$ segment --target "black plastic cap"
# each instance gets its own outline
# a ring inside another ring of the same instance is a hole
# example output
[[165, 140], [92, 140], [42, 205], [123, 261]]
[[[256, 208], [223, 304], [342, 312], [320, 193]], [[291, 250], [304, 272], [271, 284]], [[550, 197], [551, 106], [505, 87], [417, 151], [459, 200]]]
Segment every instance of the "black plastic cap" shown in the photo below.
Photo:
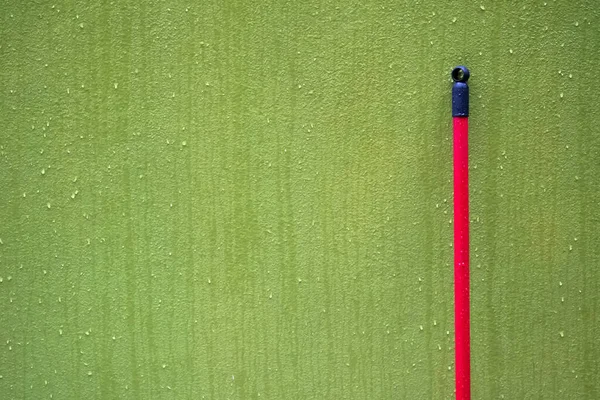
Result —
[[452, 117], [468, 117], [469, 113], [469, 89], [467, 83], [470, 76], [469, 70], [463, 66], [458, 66], [453, 69], [451, 75], [454, 82], [452, 90]]
[[466, 83], [470, 77], [470, 73], [467, 67], [461, 65], [454, 68], [451, 73], [452, 79], [456, 82], [461, 82]]

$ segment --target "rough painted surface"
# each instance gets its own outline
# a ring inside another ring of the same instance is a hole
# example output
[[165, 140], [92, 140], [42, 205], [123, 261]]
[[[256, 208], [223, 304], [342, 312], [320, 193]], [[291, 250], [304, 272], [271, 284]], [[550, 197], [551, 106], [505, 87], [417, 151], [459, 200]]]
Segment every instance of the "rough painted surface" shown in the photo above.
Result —
[[449, 68], [461, 62], [471, 67], [472, 290], [473, 390], [475, 399], [600, 399], [600, 195], [600, 83], [600, 15], [595, 1], [462, 2], [460, 6], [443, 2], [351, 1], [204, 2], [149, 1], [95, 5], [83, 1], [27, 2], [4, 0], [0, 20], [0, 399], [202, 399], [449, 399], [453, 398], [450, 91]]

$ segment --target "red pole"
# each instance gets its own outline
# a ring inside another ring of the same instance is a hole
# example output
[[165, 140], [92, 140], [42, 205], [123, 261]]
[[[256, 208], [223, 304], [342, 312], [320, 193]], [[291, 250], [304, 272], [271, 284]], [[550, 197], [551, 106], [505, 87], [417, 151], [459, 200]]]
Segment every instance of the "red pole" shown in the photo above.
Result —
[[468, 117], [453, 117], [454, 133], [453, 137], [454, 151], [454, 252], [455, 338], [456, 390], [456, 400], [470, 400], [470, 305], [469, 297], [470, 292], [469, 285], [469, 208], [468, 185]]
[[454, 181], [454, 286], [455, 308], [455, 356], [456, 400], [470, 400], [470, 298], [469, 271], [469, 195], [468, 172], [468, 87], [466, 83], [469, 77], [469, 71], [465, 67], [459, 66], [452, 71], [452, 76], [455, 82], [453, 89], [453, 159]]

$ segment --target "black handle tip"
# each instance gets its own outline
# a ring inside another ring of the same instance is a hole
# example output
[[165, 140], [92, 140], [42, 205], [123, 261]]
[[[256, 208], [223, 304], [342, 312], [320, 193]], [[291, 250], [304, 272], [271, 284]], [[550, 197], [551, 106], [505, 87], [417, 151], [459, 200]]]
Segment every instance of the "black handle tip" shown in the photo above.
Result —
[[452, 79], [456, 82], [461, 82], [466, 83], [470, 77], [470, 73], [468, 69], [464, 66], [461, 65], [456, 67], [452, 70], [451, 75]]
[[470, 71], [463, 65], [455, 67], [452, 71], [451, 76], [454, 81], [452, 89], [452, 113], [453, 117], [468, 117], [469, 113], [469, 88], [466, 82], [470, 76]]

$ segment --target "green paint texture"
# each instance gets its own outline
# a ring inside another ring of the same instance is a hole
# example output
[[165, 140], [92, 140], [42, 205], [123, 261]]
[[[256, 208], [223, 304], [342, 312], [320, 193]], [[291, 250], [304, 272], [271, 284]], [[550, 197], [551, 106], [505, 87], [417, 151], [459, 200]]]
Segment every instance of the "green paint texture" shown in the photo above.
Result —
[[452, 157], [449, 71], [459, 63], [471, 67], [472, 371], [473, 399], [600, 399], [600, 391], [600, 45], [600, 14], [596, 1], [346, 1], [164, 1], [116, 2], [3, 0], [0, 22], [0, 399], [453, 399]]

